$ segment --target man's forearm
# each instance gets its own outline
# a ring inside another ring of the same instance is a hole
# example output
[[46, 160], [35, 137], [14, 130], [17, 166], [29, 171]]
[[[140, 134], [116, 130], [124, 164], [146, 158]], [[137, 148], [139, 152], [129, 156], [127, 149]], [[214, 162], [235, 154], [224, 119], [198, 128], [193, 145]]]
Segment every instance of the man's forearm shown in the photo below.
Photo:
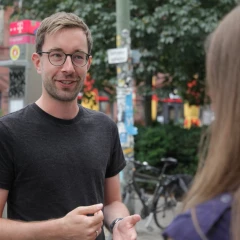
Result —
[[56, 240], [61, 238], [60, 235], [61, 228], [60, 225], [60, 221], [59, 219], [46, 221], [34, 222], [27, 222], [15, 221], [7, 219], [0, 218], [0, 239], [9, 240]]
[[129, 216], [129, 212], [125, 205], [121, 202], [116, 201], [110, 204], [105, 206], [104, 209], [104, 221], [107, 228], [108, 228], [110, 224], [111, 224], [114, 219], [124, 217]]
[[[107, 207], [105, 208], [104, 209], [105, 223], [108, 227], [111, 225], [110, 229], [113, 235], [112, 234], [113, 239], [123, 240], [130, 239], [136, 240], [137, 238], [137, 233], [135, 227], [136, 223], [142, 218], [137, 214], [136, 214], [129, 216], [129, 212], [124, 204], [120, 202], [116, 201], [115, 201], [110, 204], [105, 206]], [[120, 220], [116, 218], [118, 218], [123, 218]]]

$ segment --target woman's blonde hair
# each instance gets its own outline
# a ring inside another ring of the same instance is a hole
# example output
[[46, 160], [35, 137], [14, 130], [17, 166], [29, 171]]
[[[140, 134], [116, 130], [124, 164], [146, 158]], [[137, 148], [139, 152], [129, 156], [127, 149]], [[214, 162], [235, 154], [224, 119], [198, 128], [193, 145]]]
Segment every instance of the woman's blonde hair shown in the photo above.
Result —
[[72, 13], [60, 12], [52, 15], [46, 18], [42, 21], [40, 26], [37, 31], [36, 38], [36, 52], [40, 52], [42, 51], [42, 47], [44, 43], [45, 37], [48, 33], [50, 35], [55, 33], [60, 30], [66, 28], [79, 28], [83, 30], [83, 31], [86, 35], [88, 46], [88, 54], [91, 54], [92, 46], [92, 38], [91, 33], [88, 27], [81, 18], [74, 14]]
[[225, 16], [211, 36], [207, 46], [206, 71], [207, 69], [207, 84], [212, 102], [212, 107], [215, 115], [215, 119], [211, 127], [207, 149], [207, 154], [201, 158], [199, 168], [192, 186], [184, 202], [184, 210], [192, 208], [198, 204], [210, 199], [224, 192], [229, 192], [233, 193], [234, 197], [231, 226], [232, 239], [236, 240], [240, 240], [240, 230], [239, 226], [240, 218], [240, 130], [240, 5]]

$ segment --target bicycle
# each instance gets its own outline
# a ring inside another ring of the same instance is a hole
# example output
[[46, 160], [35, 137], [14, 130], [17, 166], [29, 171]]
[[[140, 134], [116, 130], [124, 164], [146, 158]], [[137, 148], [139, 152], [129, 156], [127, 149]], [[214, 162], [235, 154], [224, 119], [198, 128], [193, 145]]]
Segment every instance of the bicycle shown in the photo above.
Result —
[[[174, 158], [162, 158], [163, 166], [161, 170], [155, 167], [151, 166], [146, 162], [141, 163], [137, 161], [132, 160], [128, 160], [127, 163], [132, 163], [133, 167], [131, 170], [131, 177], [123, 189], [123, 202], [127, 207], [131, 197], [135, 192], [143, 207], [140, 214], [143, 219], [148, 217], [145, 226], [149, 231], [154, 230], [150, 225], [153, 218], [157, 226], [162, 230], [166, 228], [176, 215], [176, 210], [178, 202], [182, 199], [183, 195], [188, 191], [190, 184], [192, 180], [192, 176], [185, 174], [181, 174], [169, 175], [165, 174], [166, 168], [177, 165], [177, 160]], [[147, 197], [144, 189], [139, 187], [138, 181], [153, 182], [155, 185], [154, 191], [151, 198]], [[148, 173], [149, 172], [157, 174], [157, 176], [153, 176]]]

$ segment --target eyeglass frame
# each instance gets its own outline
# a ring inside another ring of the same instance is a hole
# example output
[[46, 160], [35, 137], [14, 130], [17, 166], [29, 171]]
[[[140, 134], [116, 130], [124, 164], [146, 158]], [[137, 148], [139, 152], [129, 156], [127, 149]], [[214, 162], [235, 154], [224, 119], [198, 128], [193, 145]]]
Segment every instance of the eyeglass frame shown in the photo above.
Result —
[[[40, 55], [44, 53], [48, 54], [48, 59], [50, 63], [54, 66], [61, 66], [65, 64], [63, 63], [65, 63], [68, 56], [70, 56], [72, 64], [77, 67], [84, 67], [87, 63], [90, 56], [91, 58], [91, 54], [86, 53], [82, 51], [78, 51], [72, 54], [67, 54], [64, 52], [62, 51], [53, 50], [49, 51], [40, 51], [36, 53]], [[51, 62], [49, 57], [50, 53], [54, 52], [54, 51], [63, 53], [65, 55], [65, 59], [61, 65], [55, 65]], [[86, 54], [86, 63], [84, 65], [80, 66], [78, 66], [75, 64], [74, 63], [72, 59], [72, 56], [77, 53], [78, 53], [78, 52]]]

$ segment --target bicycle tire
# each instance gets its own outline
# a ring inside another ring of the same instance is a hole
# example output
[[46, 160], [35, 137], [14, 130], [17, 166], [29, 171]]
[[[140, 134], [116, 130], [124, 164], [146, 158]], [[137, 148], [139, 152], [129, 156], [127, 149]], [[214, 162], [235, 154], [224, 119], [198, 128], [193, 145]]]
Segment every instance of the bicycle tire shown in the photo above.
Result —
[[176, 216], [177, 212], [177, 202], [173, 195], [172, 197], [171, 194], [167, 192], [165, 192], [164, 195], [159, 195], [154, 207], [154, 219], [157, 226], [162, 230], [166, 228], [172, 221], [175, 216]]

